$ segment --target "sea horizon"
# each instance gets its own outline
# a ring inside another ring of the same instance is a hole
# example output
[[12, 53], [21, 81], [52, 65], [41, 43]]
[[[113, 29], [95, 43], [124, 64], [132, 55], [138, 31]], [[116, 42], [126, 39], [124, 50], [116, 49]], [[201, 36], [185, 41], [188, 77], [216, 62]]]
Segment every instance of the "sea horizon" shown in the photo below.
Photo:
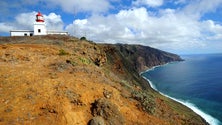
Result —
[[[188, 80], [181, 78], [184, 76], [179, 76], [181, 75], [179, 72], [186, 70], [186, 68], [190, 68], [189, 65], [193, 65], [195, 67], [194, 68], [189, 69], [189, 71], [195, 70], [195, 68], [200, 68], [201, 66], [199, 63], [199, 67], [195, 65], [191, 63], [198, 63], [202, 62], [204, 66], [207, 61], [215, 61], [214, 58], [221, 60], [219, 63], [222, 64], [222, 53], [216, 53], [212, 54], [189, 54], [180, 56], [186, 61], [178, 62], [173, 62], [162, 65], [156, 66], [140, 74], [149, 82], [149, 83], [152, 88], [161, 94], [175, 101], [184, 105], [192, 110], [199, 115], [204, 119], [211, 125], [222, 125], [221, 119], [219, 119], [220, 116], [216, 117], [207, 111], [202, 109], [204, 106], [198, 104], [196, 100], [204, 100], [201, 96], [197, 98], [198, 97], [191, 97], [191, 99], [189, 99], [189, 95], [178, 94], [173, 90], [172, 92], [170, 87], [173, 87], [170, 85], [166, 85], [166, 83], [171, 81], [169, 78], [171, 79], [177, 79], [178, 76], [179, 78], [178, 80], [181, 80], [181, 85], [183, 83], [187, 84], [188, 88], [195, 88], [194, 90], [198, 89], [198, 86], [195, 84], [193, 84], [194, 87], [191, 85], [189, 85], [189, 78], [195, 76], [195, 74], [191, 75], [188, 75], [190, 77], [186, 77]], [[162, 73], [166, 73], [164, 75], [168, 76], [167, 77], [163, 77], [159, 75]], [[182, 85], [184, 88], [180, 88], [180, 89], [186, 89], [186, 87], [186, 86]], [[210, 101], [205, 99], [206, 103], [210, 103]], [[175, 77], [169, 76], [171, 75], [179, 75]], [[222, 109], [220, 110], [221, 106], [218, 110], [218, 112], [222, 111]], [[215, 65], [215, 68], [220, 69], [216, 67], [220, 64], [216, 64], [218, 65]], [[157, 73], [154, 78], [152, 74], [154, 74]], [[163, 80], [158, 81], [159, 77]], [[177, 73], [171, 73], [175, 70]], [[172, 72], [168, 74], [167, 74], [170, 70]], [[174, 68], [175, 65], [177, 69], [172, 69]], [[195, 77], [190, 79], [195, 80]], [[190, 91], [190, 93], [196, 93], [191, 91]], [[172, 81], [172, 83], [175, 84], [173, 80]], [[194, 82], [198, 83], [198, 80]], [[199, 89], [196, 94], [198, 95], [198, 94]], [[165, 81], [164, 79], [168, 79], [168, 80]], [[163, 87], [161, 89], [161, 86], [165, 86]], [[180, 82], [177, 81], [177, 83], [180, 83]], [[178, 85], [176, 86], [181, 87], [180, 85], [178, 86]], [[220, 86], [222, 89], [222, 84], [221, 86]], [[210, 71], [213, 72], [213, 71], [214, 70]], [[186, 92], [186, 90], [185, 90], [185, 94]], [[174, 94], [171, 93], [175, 92], [174, 93]], [[202, 83], [205, 84], [207, 83]], [[178, 88], [173, 88], [176, 89]], [[174, 96], [177, 95], [179, 96]], [[213, 105], [213, 100], [212, 103]], [[207, 104], [210, 105], [212, 104]]]

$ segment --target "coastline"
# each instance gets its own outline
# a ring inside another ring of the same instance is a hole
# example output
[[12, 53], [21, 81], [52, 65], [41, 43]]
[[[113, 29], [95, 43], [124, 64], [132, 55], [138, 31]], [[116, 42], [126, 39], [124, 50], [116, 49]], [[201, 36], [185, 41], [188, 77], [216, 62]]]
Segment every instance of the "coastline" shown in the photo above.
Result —
[[155, 68], [158, 68], [169, 64], [171, 63], [166, 63], [166, 64], [154, 66], [151, 68], [145, 71], [140, 73], [141, 76], [147, 81], [148, 81], [148, 82], [152, 89], [153, 89], [162, 95], [175, 101], [189, 108], [204, 119], [208, 124], [213, 125], [220, 125], [220, 121], [208, 114], [204, 112], [196, 106], [195, 105], [195, 104], [189, 102], [184, 100], [179, 99], [169, 96], [168, 95], [163, 93], [158, 90], [152, 82], [152, 81], [149, 80], [149, 79], [142, 75], [143, 74], [153, 70], [155, 70]]

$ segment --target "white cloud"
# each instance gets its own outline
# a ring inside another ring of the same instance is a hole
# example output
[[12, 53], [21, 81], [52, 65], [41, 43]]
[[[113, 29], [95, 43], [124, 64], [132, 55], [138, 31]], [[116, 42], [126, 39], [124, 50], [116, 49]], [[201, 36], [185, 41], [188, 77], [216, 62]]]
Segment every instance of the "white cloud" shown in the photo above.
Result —
[[127, 10], [123, 10], [119, 11], [119, 13], [106, 16], [93, 16], [89, 18], [80, 20], [80, 19], [74, 21], [73, 24], [68, 25], [66, 28], [70, 33], [78, 37], [86, 36], [88, 39], [93, 40], [98, 42], [121, 43], [140, 44], [147, 45], [159, 48], [165, 50], [173, 52], [180, 52], [184, 51], [191, 52], [199, 52], [198, 49], [201, 50], [208, 47], [209, 41], [217, 41], [221, 40], [222, 32], [222, 26], [218, 24], [211, 20], [205, 21], [200, 21], [184, 14], [173, 9], [167, 9], [159, 11], [158, 16], [153, 15], [145, 8], [141, 7]]
[[56, 15], [55, 13], [51, 13], [48, 15], [44, 15], [45, 20], [46, 24], [48, 30], [59, 30], [59, 31], [63, 30], [64, 25], [60, 15]]
[[106, 12], [110, 9], [111, 5], [110, 6], [109, 0], [45, 0], [42, 2], [47, 2], [48, 5], [54, 4], [53, 5], [61, 7], [64, 11], [71, 13], [84, 12], [90, 12], [97, 13]]
[[0, 32], [7, 33], [9, 33], [11, 29], [12, 30], [33, 30], [33, 24], [35, 20], [35, 18], [36, 12], [31, 12], [29, 13], [21, 13], [16, 16], [15, 15], [15, 19], [14, 22], [0, 22], [1, 26], [0, 24], [0, 30], [1, 28]]
[[151, 7], [157, 7], [162, 5], [164, 1], [162, 0], [135, 0], [137, 1], [133, 1], [133, 5], [139, 6], [144, 5]]
[[208, 21], [203, 21], [202, 23], [202, 27], [203, 29], [202, 30], [205, 35], [206, 33], [206, 35], [205, 39], [209, 41], [220, 41], [221, 43], [222, 37], [222, 25], [216, 24], [214, 21], [210, 20], [206, 20]]
[[183, 9], [183, 12], [187, 15], [192, 15], [196, 17], [197, 18], [199, 18], [206, 13], [212, 12], [217, 10], [216, 9], [220, 6], [221, 6], [222, 2], [222, 0], [195, 0], [191, 2], [190, 3], [190, 4]]
[[6, 32], [7, 30], [8, 34], [10, 30], [13, 29], [13, 28], [14, 27], [9, 24], [4, 23], [0, 23], [0, 32]]
[[18, 14], [15, 18], [14, 27], [17, 29], [32, 30], [33, 30], [33, 24], [35, 20], [35, 14], [36, 16], [37, 12], [32, 11], [34, 12], [24, 13]]
[[[147, 14], [146, 10], [143, 8], [140, 9], [124, 11], [120, 11], [118, 14], [114, 15], [110, 15], [106, 17], [105, 16], [101, 16], [95, 15], [91, 17], [88, 19], [79, 20], [79, 19], [74, 21], [73, 23], [66, 27], [71, 32], [75, 31], [75, 35], [79, 37], [86, 35], [98, 41], [109, 41], [118, 40], [115, 42], [133, 42], [129, 39], [136, 39], [135, 37], [140, 34], [139, 27], [142, 26], [138, 23], [145, 23], [146, 18], [142, 18], [144, 17], [142, 16]], [[138, 26], [138, 31], [137, 32], [137, 28]]]

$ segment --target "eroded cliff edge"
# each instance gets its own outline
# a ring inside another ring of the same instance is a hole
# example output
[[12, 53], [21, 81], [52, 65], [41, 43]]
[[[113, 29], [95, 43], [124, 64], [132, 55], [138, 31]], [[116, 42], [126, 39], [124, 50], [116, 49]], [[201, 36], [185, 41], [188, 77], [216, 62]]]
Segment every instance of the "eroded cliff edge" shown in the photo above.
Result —
[[105, 51], [109, 62], [113, 63], [112, 64], [119, 73], [123, 72], [124, 69], [124, 74], [128, 74], [125, 76], [127, 77], [131, 75], [131, 77], [129, 77], [134, 79], [132, 80], [136, 80], [140, 79], [138, 85], [145, 89], [151, 87], [147, 86], [147, 81], [143, 82], [144, 80], [141, 81], [141, 78], [140, 73], [149, 69], [153, 67], [154, 66], [162, 65], [170, 62], [179, 61], [184, 61], [178, 55], [170, 53], [153, 48], [147, 46], [135, 45], [120, 44], [116, 44], [112, 45], [111, 44], [107, 45], [101, 45], [105, 47]]
[[150, 88], [148, 83], [139, 74], [139, 73], [153, 66], [162, 64], [173, 61], [178, 61], [182, 60], [179, 56], [148, 47], [137, 45], [123, 45], [119, 44], [115, 45], [102, 44], [98, 44], [85, 40], [80, 40], [76, 38], [65, 36], [38, 36], [36, 37], [10, 37], [0, 38], [0, 93], [0, 124], [56, 124], [61, 125], [84, 124], [89, 124], [93, 125], [98, 124], [149, 124], [154, 125], [159, 124], [163, 125], [178, 124], [189, 124], [200, 125], [207, 124], [202, 118], [189, 109], [182, 105], [167, 98], [162, 96]]

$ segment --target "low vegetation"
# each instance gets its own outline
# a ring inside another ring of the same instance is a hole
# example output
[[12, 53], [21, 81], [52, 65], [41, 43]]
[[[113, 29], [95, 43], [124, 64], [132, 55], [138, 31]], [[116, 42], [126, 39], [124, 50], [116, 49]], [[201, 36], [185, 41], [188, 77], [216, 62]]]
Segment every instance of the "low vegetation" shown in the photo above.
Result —
[[83, 64], [87, 65], [91, 64], [91, 60], [83, 57], [80, 57], [79, 59]]
[[155, 114], [156, 106], [155, 98], [150, 94], [148, 92], [142, 91], [133, 91], [132, 93], [132, 97], [141, 103], [137, 105], [138, 107], [139, 108], [143, 108], [141, 109], [149, 113], [150, 114]]
[[59, 52], [60, 57], [61, 56], [65, 55], [69, 55], [70, 54], [63, 49], [60, 49]]

